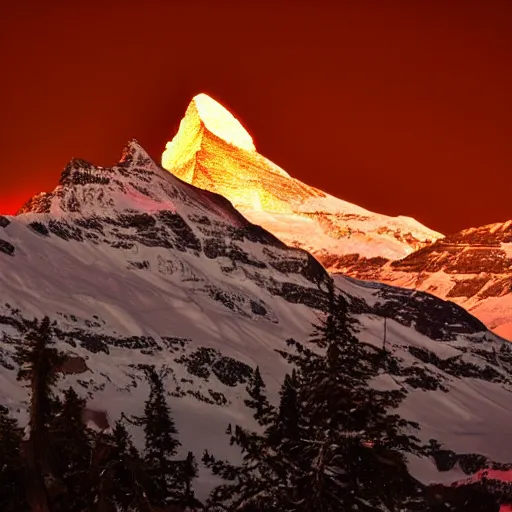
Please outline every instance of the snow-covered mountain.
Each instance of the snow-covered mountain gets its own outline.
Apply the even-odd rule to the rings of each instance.
[[[381,257],[395,260],[443,236],[408,217],[390,217],[374,213],[329,195],[296,179],[257,152],[248,133],[231,113],[207,95],[201,94],[193,98],[180,125],[179,131],[172,141],[168,143],[162,158],[162,165],[181,179],[200,188],[219,193],[230,200],[251,222],[261,225],[289,245],[300,247],[307,250],[317,257],[326,258],[331,255],[356,253],[365,257]]]
[[[425,291],[458,303],[484,322],[490,329],[505,338],[512,340],[512,221],[508,221],[465,230],[446,237],[397,261],[386,262],[377,266],[366,265],[362,262],[354,262],[349,259],[340,259],[337,263],[339,271],[363,279],[372,279],[397,286],[412,288]]]
[[[291,337],[306,342],[312,323],[325,311],[327,273],[314,257],[302,249],[290,248],[264,229],[248,221],[224,197],[189,185],[154,163],[136,142],[129,143],[116,167],[101,168],[80,160],[71,160],[54,192],[41,194],[28,202],[17,216],[0,218],[0,401],[25,418],[27,392],[17,380],[13,353],[27,329],[27,319],[48,315],[57,322],[58,347],[70,354],[63,386],[73,385],[90,400],[89,409],[106,411],[111,421],[122,413],[139,414],[148,393],[141,365],[152,364],[167,371],[166,383],[183,446],[200,456],[204,447],[216,455],[237,458],[236,448],[230,446],[224,429],[230,423],[254,427],[252,416],[243,403],[247,378],[258,364],[274,400],[288,366],[275,350],[287,350],[285,340]],[[400,413],[421,425],[420,437],[439,441],[443,446],[437,457],[410,460],[411,473],[426,482],[453,482],[486,468],[507,469],[512,457],[512,447],[508,441],[512,419],[512,351],[509,344],[487,330],[483,324],[460,307],[427,294],[336,275],[336,287],[347,297],[360,340],[381,346],[386,328],[386,345],[392,352],[395,363],[378,385],[404,387],[408,394]],[[197,492],[201,498],[216,482],[206,470],[201,471]],[[442,463],[447,452],[457,461],[449,467]]]
[[[361,279],[378,281],[399,286],[423,290],[453,301],[468,309],[499,335],[512,339],[512,249],[512,221],[466,230],[446,238],[408,217],[390,217],[374,213],[334,197],[299,181],[258,153],[249,134],[227,110],[207,95],[200,94],[192,100],[173,140],[168,143],[162,158],[163,166],[178,177],[201,188],[219,193],[226,197],[251,221],[262,226],[287,244],[307,250],[329,270]]]

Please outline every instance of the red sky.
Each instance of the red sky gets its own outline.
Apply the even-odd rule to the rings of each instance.
[[[445,232],[512,218],[511,195],[512,185],[512,0],[395,2],[391,0],[238,2],[206,1],[99,1],[77,2],[20,0],[0,3],[1,78],[0,83],[0,211],[13,210],[34,193],[53,189],[66,162],[74,155],[104,165],[115,163],[125,142],[135,136],[158,160],[166,142],[175,132],[191,97],[200,92],[207,92],[230,109],[250,131],[259,151],[296,177],[344,199],[381,213],[411,215],[432,228]]]

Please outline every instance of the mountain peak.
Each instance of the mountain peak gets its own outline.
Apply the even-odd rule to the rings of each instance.
[[[138,165],[146,165],[153,161],[152,160],[148,153],[144,149],[136,139],[132,139],[127,142],[123,149],[119,163],[121,165],[128,165],[134,163],[138,163]]]
[[[348,254],[372,258],[399,259],[442,236],[408,217],[390,217],[378,214],[332,196],[292,177],[284,170],[257,152],[248,133],[241,125],[225,108],[204,93],[192,98],[177,133],[167,145],[162,157],[162,166],[180,179],[199,188],[217,193],[227,198],[250,221],[265,228],[289,245],[302,247],[325,261],[333,255]]]
[[[234,150],[242,150],[255,154],[256,150],[251,136],[242,125],[226,108],[206,94],[202,93],[195,96],[189,104],[184,117],[181,121],[177,135],[171,141],[166,144],[166,148],[162,156],[162,166],[167,169],[178,167],[189,160],[202,147],[204,138],[213,139]]]
[[[226,108],[206,94],[202,93],[197,95],[193,98],[189,109],[195,109],[201,121],[210,132],[227,142],[242,149],[249,151],[255,151],[256,149],[251,136],[242,125]]]
[[[91,218],[102,217],[116,218],[120,215],[150,215],[168,211],[172,215],[189,214],[211,218],[221,219],[223,223],[238,227],[247,225],[247,220],[223,197],[205,190],[200,190],[180,180],[160,167],[136,140],[132,139],[124,147],[120,161],[116,165],[109,167],[98,166],[79,158],[73,158],[66,166],[55,189],[50,192],[43,192],[33,197],[20,208],[17,214],[49,214],[60,218],[71,214],[71,218]],[[269,234],[267,239],[275,239]]]

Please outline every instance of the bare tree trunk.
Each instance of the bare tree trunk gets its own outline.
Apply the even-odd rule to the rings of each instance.
[[[387,334],[387,317],[384,317],[384,327],[383,344],[383,350],[387,349],[386,348]]]
[[[35,442],[33,440],[29,440],[27,463],[27,477],[28,497],[32,512],[51,512],[47,487],[46,486],[42,469],[35,455],[36,449],[32,446]]]
[[[41,377],[37,367],[33,371],[31,382],[30,426],[29,438],[27,448],[28,483],[30,491],[29,494],[29,499],[31,506],[33,512],[51,512],[50,500],[48,490],[45,482],[44,475],[45,454],[47,453],[47,448],[46,444],[48,441],[45,430],[44,418],[41,409],[41,399],[42,385],[39,381]]]

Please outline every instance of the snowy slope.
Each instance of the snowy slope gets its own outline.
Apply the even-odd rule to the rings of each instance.
[[[224,432],[228,423],[254,426],[243,401],[245,379],[258,364],[274,400],[287,366],[275,350],[284,349],[287,337],[306,340],[313,321],[324,313],[326,272],[316,260],[303,250],[288,248],[274,236],[249,222],[224,198],[189,185],[156,165],[136,142],[129,143],[118,166],[109,169],[96,167],[78,159],[69,163],[55,191],[32,199],[16,217],[0,217],[0,403],[7,404],[23,419],[27,394],[16,380],[16,366],[12,359],[13,350],[22,338],[27,320],[47,314],[58,323],[57,337],[61,350],[80,357],[83,364],[65,377],[62,386],[73,384],[90,400],[89,408],[107,411],[111,420],[124,413],[140,413],[148,392],[139,364],[153,364],[168,371],[166,383],[184,447],[200,455],[205,447],[214,454],[237,458],[236,449],[229,446]],[[387,343],[397,363],[378,385],[403,386],[409,392],[401,413],[420,423],[424,440],[434,438],[465,460],[474,452],[490,458],[476,465],[460,465],[442,472],[431,459],[411,460],[411,472],[426,482],[452,482],[492,465],[492,461],[512,461],[512,447],[506,443],[511,427],[512,353],[508,345],[460,307],[425,294],[336,276],[336,286],[348,298],[352,313],[359,321],[358,338],[380,346],[387,316]],[[198,485],[199,497],[204,497],[215,481],[203,470]]]

